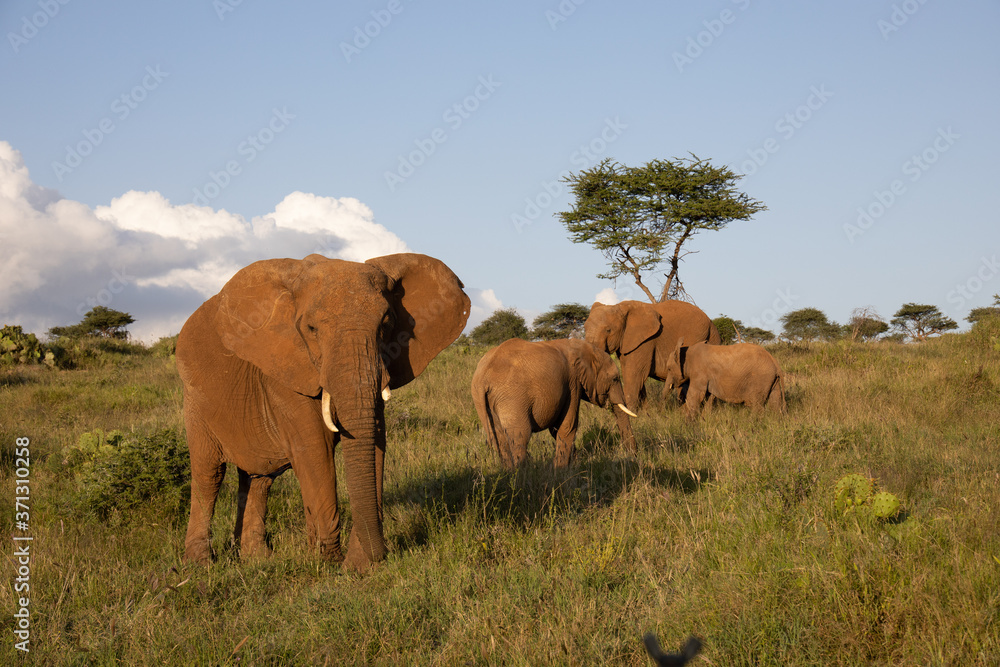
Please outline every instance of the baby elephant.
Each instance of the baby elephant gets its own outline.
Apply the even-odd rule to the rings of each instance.
[[[472,395],[479,417],[491,446],[497,450],[504,466],[512,470],[527,458],[527,445],[532,433],[548,429],[556,440],[555,468],[567,467],[571,461],[578,422],[579,403],[582,399],[605,408],[610,403],[619,407],[615,412],[623,441],[634,449],[635,445],[627,415],[635,417],[624,405],[624,395],[617,368],[610,356],[583,340],[568,339],[537,342],[511,339],[490,351],[480,360],[472,380]]]
[[[702,404],[707,398],[710,406],[714,398],[731,403],[744,403],[757,411],[766,405],[771,411],[785,413],[785,401],[780,367],[772,355],[759,345],[744,343],[723,346],[698,343],[684,348],[682,339],[677,345],[667,366],[668,381],[678,388],[685,381],[689,382],[685,402],[686,414],[689,420],[695,418]]]

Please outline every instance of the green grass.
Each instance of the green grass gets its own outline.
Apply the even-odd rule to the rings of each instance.
[[[89,478],[62,456],[85,432],[120,430],[135,442],[155,442],[155,433],[182,428],[180,383],[171,359],[145,353],[69,371],[33,368],[0,371],[1,519],[14,525],[14,438],[32,438],[31,655],[36,664],[383,664],[484,665],[649,664],[640,637],[653,630],[667,648],[677,648],[692,631],[705,639],[704,657],[716,665],[993,665],[1000,662],[1000,364],[995,337],[981,331],[910,345],[885,343],[772,347],[786,374],[789,413],[783,418],[719,404],[707,417],[689,425],[676,407],[660,401],[657,383],[650,381],[650,400],[634,424],[641,451],[636,457],[620,449],[612,415],[589,405],[582,406],[576,458],[569,472],[552,472],[553,441],[546,433],[533,436],[530,463],[516,475],[506,474],[484,442],[467,387],[482,350],[450,348],[411,385],[395,391],[387,409],[386,513],[387,561],[362,578],[308,554],[298,485],[292,473],[274,483],[267,517],[273,558],[240,563],[229,542],[235,515],[235,470],[227,478],[213,527],[218,561],[208,568],[181,562],[187,508],[177,509],[176,489],[103,519],[77,510],[82,483]],[[902,499],[904,513],[893,523],[835,514],[832,489],[841,476],[857,471]],[[13,665],[12,615],[0,616],[0,663]],[[3,609],[15,609],[14,562],[8,556],[1,595]]]

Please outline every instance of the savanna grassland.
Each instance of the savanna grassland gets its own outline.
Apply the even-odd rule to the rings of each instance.
[[[552,438],[537,433],[530,444],[531,463],[516,476],[504,473],[483,439],[467,387],[483,349],[451,347],[388,403],[385,499],[388,558],[366,577],[352,575],[309,554],[295,474],[285,473],[273,486],[267,521],[274,557],[240,563],[231,545],[237,478],[231,469],[217,508],[214,537],[218,560],[208,568],[181,562],[187,503],[181,384],[168,354],[104,354],[69,372],[31,366],[0,370],[0,519],[11,528],[3,548],[2,607],[15,610],[13,546],[15,438],[30,437],[31,499],[30,654],[14,650],[12,611],[0,617],[0,662],[63,665],[221,664],[648,665],[640,636],[652,630],[666,647],[678,647],[691,632],[706,640],[700,663],[718,665],[1000,665],[1000,326],[914,343],[845,343],[771,347],[785,372],[789,414],[779,417],[722,405],[692,425],[649,383],[650,400],[634,424],[641,451],[635,456],[621,448],[610,412],[582,405],[576,459],[567,474],[551,471]],[[902,514],[888,522],[833,510],[834,485],[847,473],[861,473],[902,500]],[[342,483],[341,502],[350,525],[349,503]]]

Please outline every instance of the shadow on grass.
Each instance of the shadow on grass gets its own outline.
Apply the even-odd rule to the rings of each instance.
[[[649,485],[688,494],[695,493],[716,477],[712,470],[687,470],[640,465],[635,459],[597,455],[565,470],[553,470],[550,460],[530,460],[517,470],[485,473],[477,469],[444,472],[412,481],[392,490],[386,489],[385,503],[387,508],[393,505],[408,505],[422,508],[418,518],[412,520],[397,540],[400,546],[423,546],[430,540],[431,521],[455,524],[465,517],[488,526],[503,525],[526,530],[548,522],[574,517],[588,510],[608,506],[635,485]]]

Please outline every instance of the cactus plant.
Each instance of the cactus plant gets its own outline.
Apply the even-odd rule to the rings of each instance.
[[[834,492],[834,508],[839,515],[856,512],[864,514],[878,520],[889,520],[898,515],[900,507],[900,500],[893,494],[886,491],[877,491],[877,480],[855,473],[843,477],[837,482]]]

